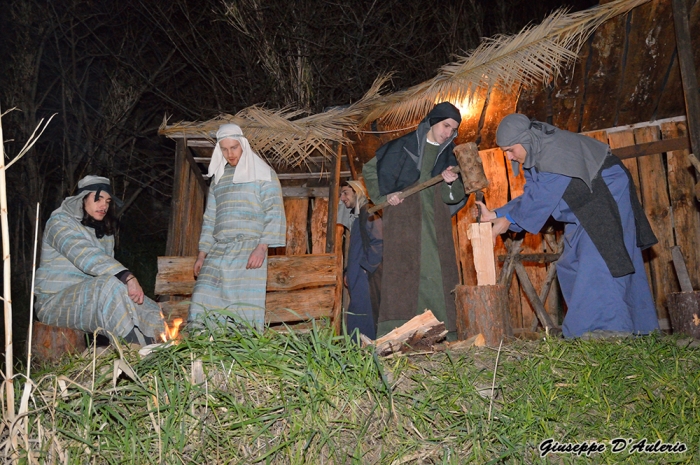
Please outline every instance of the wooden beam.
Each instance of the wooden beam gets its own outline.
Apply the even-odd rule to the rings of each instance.
[[[336,272],[336,258],[334,254],[321,254],[317,255],[303,255],[289,256],[277,255],[268,257],[268,270],[266,287],[268,291],[289,291],[312,287],[326,286],[335,284],[337,279]],[[193,271],[192,272],[196,256],[180,257],[170,257],[160,256],[158,260],[158,273],[156,277],[155,294],[160,295],[191,295],[195,282]]]
[[[621,159],[638,158],[644,156],[651,155],[673,151],[688,149],[690,145],[689,141],[687,137],[679,137],[675,138],[667,139],[623,147],[612,149],[612,153]]]
[[[328,198],[329,196],[329,187],[282,187],[283,197],[301,197]]]
[[[335,173],[327,172],[299,173],[279,173],[278,176],[279,179],[314,179],[325,178],[330,176]],[[350,178],[352,174],[348,171],[339,171],[340,166],[338,166],[338,178]]]
[[[694,60],[688,15],[685,2],[684,0],[672,0],[673,13],[676,36],[676,46],[678,55],[686,107],[686,114],[687,118],[691,144],[691,153],[697,153],[700,148],[700,96],[698,93],[698,84]]]
[[[556,262],[562,254],[558,253],[534,253],[532,254],[519,254],[512,257],[514,260],[529,263],[549,263]],[[510,257],[508,255],[498,255],[498,262],[503,262]]]
[[[328,218],[326,239],[326,253],[332,253],[335,249],[337,212],[336,201],[339,198],[341,171],[342,144],[336,142],[337,155],[334,159],[333,168],[333,176],[330,180]]]

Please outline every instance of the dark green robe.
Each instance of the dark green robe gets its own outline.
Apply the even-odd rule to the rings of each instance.
[[[451,185],[440,183],[405,199],[400,205],[384,208],[384,272],[382,286],[382,296],[377,333],[378,337],[401,325],[414,316],[430,309],[438,320],[445,322],[446,327],[454,336],[456,331],[454,298],[451,292],[459,282],[457,264],[452,233],[452,226],[448,204],[456,204],[465,197],[463,185],[460,178]],[[418,183],[429,179],[437,156],[438,147],[426,142],[421,164],[421,175]],[[370,195],[377,195],[377,203],[386,200],[373,191],[373,178],[376,174],[376,166],[372,159],[363,170]]]

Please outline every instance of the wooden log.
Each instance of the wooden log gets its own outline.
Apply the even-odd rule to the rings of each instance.
[[[444,323],[437,320],[431,310],[426,310],[423,314],[418,315],[374,342],[377,354],[382,356],[397,352],[404,352],[418,346],[426,346],[443,340],[447,334]]]
[[[477,276],[477,285],[496,285],[496,273],[492,235],[492,226],[491,222],[484,222],[482,223],[473,223],[469,225],[468,235],[473,249],[474,261],[474,266]]]
[[[267,292],[266,301],[265,322],[273,324],[285,322],[301,321],[325,317],[332,318],[336,294],[335,286],[327,286],[283,292]],[[163,312],[169,319],[180,318],[187,319],[190,301],[171,301],[160,303]]]
[[[75,354],[83,352],[86,348],[86,333],[76,329],[51,326],[37,321],[33,322],[32,339],[32,353],[35,360],[46,362],[51,362],[59,360],[64,354]]]
[[[286,255],[302,255],[307,253],[308,247],[308,234],[307,227],[309,198],[283,198],[287,225],[286,242]]]
[[[311,254],[321,254],[325,253],[329,202],[328,198],[317,198],[313,200],[313,208],[311,218],[311,240],[312,244],[311,249]],[[334,206],[336,205],[334,201]]]
[[[695,179],[687,150],[667,152],[667,163],[670,201],[672,207],[675,244],[681,247],[688,269],[692,271],[689,276],[693,289],[700,288],[700,242],[700,216],[697,204],[692,195]],[[662,138],[684,137],[687,135],[687,127],[683,122],[661,123]]]
[[[499,284],[482,286],[469,286],[461,285],[456,287],[455,291],[457,335],[460,340],[467,339],[480,333],[484,336],[486,345],[492,347],[498,347],[501,341],[512,337],[513,333],[508,312],[508,303],[506,287]]]
[[[651,273],[652,278],[651,283],[659,319],[668,318],[666,297],[669,293],[679,291],[679,287],[674,276],[670,247],[674,245],[673,231],[671,221],[670,203],[666,173],[661,153],[648,156],[638,159],[642,200],[644,208],[653,230],[659,241],[649,250]],[[634,130],[636,142],[650,142],[659,138],[659,127],[647,127]]]
[[[336,273],[336,259],[334,254],[321,254],[317,255],[279,256],[268,257],[268,266],[267,287],[268,291],[286,291],[310,287],[317,287],[335,284],[337,278]],[[197,257],[158,257],[158,273],[156,278],[155,293],[159,295],[191,295],[194,287],[195,281],[192,270]]]
[[[672,293],[668,295],[668,310],[674,334],[685,334],[700,339],[700,291],[694,291],[692,292],[686,292]]]

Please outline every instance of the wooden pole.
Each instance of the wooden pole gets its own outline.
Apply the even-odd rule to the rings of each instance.
[[[31,283],[29,324],[27,346],[27,380],[30,380],[31,356],[31,349],[33,325],[34,309],[34,290],[35,286],[36,264],[38,245],[40,203],[37,203],[36,219],[35,224],[35,238],[32,267],[32,281]]]
[[[0,124],[0,226],[2,237],[3,275],[3,297],[5,333],[5,384],[4,388],[6,393],[7,405],[6,419],[11,422],[15,420],[14,378],[13,367],[14,356],[13,353],[13,342],[11,282],[11,270],[8,213],[7,207],[6,184],[6,170],[4,146],[4,141],[1,121]]]
[[[684,0],[672,0],[673,13],[676,36],[677,51],[679,59],[686,109],[686,116],[690,135],[691,151],[688,155],[696,170],[696,175],[700,178],[700,163],[696,156],[700,147],[700,96],[698,92],[698,82],[695,67],[688,15]],[[700,183],[696,183],[695,194],[700,201]]]
[[[340,185],[340,175],[342,152],[342,144],[336,142],[337,152],[333,164],[333,176],[330,181],[329,192],[329,200],[328,217],[326,241],[326,253],[331,253],[335,250],[337,213],[337,208],[339,197]]]
[[[460,166],[452,166],[452,172],[457,173],[462,173],[462,178],[466,195],[472,193],[487,187],[489,182],[484,173],[483,165],[476,146],[472,141],[455,147],[454,152]],[[402,199],[421,191],[442,181],[442,176],[441,174],[415,185],[398,194],[398,198]],[[389,205],[389,202],[383,202],[369,209],[367,213],[371,214]]]

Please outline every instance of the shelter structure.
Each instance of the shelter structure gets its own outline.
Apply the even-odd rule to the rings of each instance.
[[[413,129],[435,101],[450,100],[464,113],[457,143],[475,141],[478,145],[486,174],[491,183],[484,193],[488,206],[499,206],[523,192],[524,177],[515,175],[494,140],[499,120],[515,111],[571,131],[584,133],[609,144],[632,172],[637,192],[660,242],[646,252],[645,261],[662,329],[669,329],[667,296],[680,289],[672,263],[670,246],[681,246],[694,289],[700,288],[700,205],[694,194],[699,177],[690,155],[693,127],[700,124],[700,110],[687,110],[698,97],[697,81],[689,86],[685,72],[681,80],[682,64],[695,73],[700,48],[693,38],[700,32],[700,2],[694,2],[687,11],[684,0],[621,0],[605,3],[592,11],[554,17],[566,28],[576,24],[594,24],[571,45],[569,38],[563,46],[576,51],[570,58],[562,51],[561,61],[570,65],[564,73],[531,71],[529,50],[524,44],[537,28],[551,27],[549,23],[525,31],[508,43],[496,43],[502,53],[512,53],[510,65],[518,69],[522,79],[503,78],[495,85],[505,66],[496,70],[480,48],[456,64],[446,65],[433,82],[387,96],[378,95],[375,88],[365,100],[351,107],[356,125],[335,126],[335,137],[326,144],[312,144],[313,149],[286,166],[276,165],[282,182],[289,225],[287,250],[274,252],[288,254],[329,252],[332,248],[338,182],[343,178],[355,178],[380,145]],[[195,256],[206,190],[201,168],[211,154],[212,141],[203,135],[207,123],[164,125],[160,132],[176,141],[175,183],[167,250],[167,255]],[[527,234],[520,245],[527,276],[534,289],[549,288],[554,274],[549,271],[560,247],[562,229],[551,223],[538,235]],[[520,277],[509,284],[509,310],[512,327],[522,334],[538,326],[532,300],[524,291],[528,284]],[[462,284],[476,284],[467,229],[473,221],[466,207],[452,221]],[[555,291],[539,295],[553,321],[560,321],[565,308]],[[674,25],[684,16],[688,30],[686,43]],[[496,253],[505,258],[506,244],[498,242]],[[477,79],[457,68],[473,66]],[[516,39],[526,54],[514,54]],[[563,33],[556,30],[549,35],[559,38]],[[435,94],[438,82],[445,88]],[[678,17],[674,23],[674,6]]]

